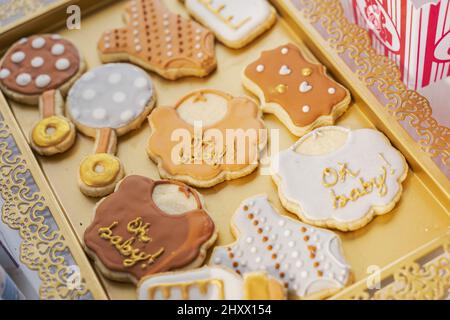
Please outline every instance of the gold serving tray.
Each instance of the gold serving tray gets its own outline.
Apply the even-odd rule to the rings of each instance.
[[[391,213],[378,217],[367,226],[354,232],[338,233],[342,240],[346,257],[353,270],[356,286],[347,288],[345,298],[352,298],[351,290],[360,290],[375,268],[391,268],[418,248],[424,246],[421,250],[424,254],[428,252],[426,245],[433,241],[450,242],[447,234],[449,223],[448,204],[430,183],[429,176],[416,172],[413,166],[404,184],[404,192],[400,202]],[[172,105],[182,96],[190,91],[202,88],[216,88],[236,95],[250,95],[241,85],[240,76],[243,68],[259,56],[260,52],[288,42],[295,42],[312,61],[317,61],[293,27],[292,23],[280,17],[275,27],[246,48],[239,50],[231,50],[218,43],[216,47],[218,70],[206,79],[191,78],[175,81],[167,81],[152,73],[158,96],[158,105]],[[91,153],[94,145],[92,140],[79,134],[76,145],[65,154],[49,158],[36,157],[67,219],[81,243],[84,231],[91,221],[96,200],[85,197],[80,193],[77,183],[77,169],[82,158]],[[242,200],[256,194],[267,193],[270,199],[281,212],[288,215],[279,202],[275,186],[269,176],[261,175],[258,171],[246,177],[220,184],[213,188],[199,190],[205,197],[207,208],[219,229],[220,233],[217,245],[228,244],[235,240],[230,231],[230,219]],[[122,15],[126,1],[116,1],[107,7],[88,16],[83,15],[81,30],[52,29],[73,41],[84,55],[90,68],[100,64],[96,49],[96,43],[104,30],[123,26]],[[118,147],[118,157],[123,161],[127,174],[138,174],[158,179],[158,172],[154,164],[148,158],[145,150],[150,131],[145,122],[142,128],[121,138]],[[357,99],[337,124],[352,128],[375,127],[378,123],[367,115],[368,105],[361,99]],[[92,277],[88,280],[101,283],[111,299],[136,299],[135,286],[107,280],[99,274],[98,280]],[[38,108],[10,102],[10,106],[25,137],[38,115]],[[276,118],[265,114],[264,119],[268,128],[280,130],[280,149],[286,149],[297,140]],[[172,10],[186,16],[188,15],[179,0],[165,0],[166,5]],[[402,137],[399,128],[378,127],[389,136]],[[392,139],[395,146],[403,150],[402,139]],[[0,113],[8,107],[0,98]],[[360,97],[354,86],[349,86],[354,96]],[[32,169],[33,174],[40,174],[37,169]],[[13,130],[18,130],[12,122]]]

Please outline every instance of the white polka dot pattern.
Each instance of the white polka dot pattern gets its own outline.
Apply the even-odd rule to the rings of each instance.
[[[67,99],[68,111],[76,121],[86,126],[93,128],[120,128],[129,124],[141,114],[146,106],[151,100],[154,94],[152,80],[143,70],[130,64],[122,63],[113,63],[100,66],[83,75],[74,85],[70,91]]]

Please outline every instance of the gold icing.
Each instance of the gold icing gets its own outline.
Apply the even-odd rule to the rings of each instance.
[[[167,300],[171,298],[172,293],[172,289],[179,289],[183,300],[190,300],[189,290],[194,287],[198,287],[199,291],[202,296],[206,296],[208,292],[209,285],[216,286],[219,291],[219,300],[224,300],[224,285],[222,280],[218,279],[208,279],[206,280],[197,280],[189,282],[182,283],[164,284],[159,284],[148,289],[148,294],[149,300],[154,300],[157,291],[160,290],[164,299]]]
[[[275,91],[281,94],[285,93],[287,89],[287,86],[283,84],[280,84],[275,87]]]
[[[264,273],[258,273],[251,273],[244,276],[244,300],[277,300],[284,299],[285,296],[283,286],[277,280],[271,279]]]
[[[105,186],[113,182],[116,178],[120,171],[120,164],[119,160],[115,157],[106,153],[99,153],[86,157],[82,162],[80,168],[80,178],[86,185],[94,187],[100,187]],[[100,166],[103,170],[101,172],[97,171],[96,168]]]
[[[70,125],[68,121],[61,117],[57,116],[52,116],[47,118],[43,119],[33,128],[32,135],[33,142],[40,147],[49,147],[54,146],[60,143],[69,135],[70,131]]]
[[[127,257],[123,261],[123,267],[132,267],[143,260],[142,268],[145,268],[149,265],[154,263],[157,258],[163,254],[165,248],[161,248],[156,252],[152,254],[146,253],[137,248],[133,247],[133,245],[137,239],[134,236],[126,240],[122,237],[114,234],[112,229],[118,225],[117,220],[108,227],[103,227],[98,229],[98,233],[101,238],[109,241],[122,256]],[[138,218],[128,223],[127,230],[132,234],[136,235],[138,241],[147,240],[142,242],[148,242],[150,238],[148,238],[147,233],[148,224],[143,225],[142,218]]]
[[[224,23],[231,28],[235,30],[237,30],[247,23],[251,20],[251,16],[247,17],[236,23],[233,23],[234,16],[230,15],[231,16],[223,16],[222,11],[226,8],[226,4],[222,4],[220,5],[216,8],[213,7],[213,0],[198,0],[201,4],[205,6],[207,10],[211,12],[213,14]]]
[[[306,77],[311,75],[312,73],[312,69],[307,67],[305,69],[304,67],[301,71],[301,74]]]

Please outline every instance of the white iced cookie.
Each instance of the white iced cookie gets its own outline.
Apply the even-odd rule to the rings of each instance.
[[[154,94],[152,81],[148,75],[141,69],[130,64],[120,63],[115,64],[108,64],[95,68],[82,76],[74,85],[71,89],[67,98],[68,112],[74,120],[84,126],[91,128],[109,128],[118,129],[126,126],[141,116],[144,110],[153,98]],[[65,68],[65,61],[60,61],[59,67]]]
[[[324,127],[315,130],[301,138],[296,144],[273,158],[272,165],[273,178],[278,187],[281,200],[286,209],[296,214],[305,222],[319,226],[335,228],[344,231],[354,230],[362,227],[372,220],[374,216],[386,213],[392,210],[402,193],[402,182],[406,177],[408,169],[406,162],[401,153],[391,146],[390,142],[381,132],[371,129],[350,130],[342,127]]]
[[[238,273],[243,274],[256,271],[264,271],[281,281],[288,290],[289,294],[297,298],[324,298],[343,288],[350,281],[350,269],[341,253],[341,242],[337,235],[329,231],[315,228],[279,214],[271,205],[266,196],[262,195],[245,200],[233,217],[233,231],[239,239],[232,245],[221,247],[216,247],[211,258],[211,263],[232,268]]]
[[[233,48],[239,48],[243,47],[270,28],[276,22],[276,15],[275,11],[266,0],[185,0],[185,5],[190,14],[197,20],[213,31],[217,38],[227,46]]]
[[[147,277],[141,280],[138,286],[138,299],[143,300],[256,300],[279,300],[285,298],[285,293],[282,284],[278,281],[261,272],[249,274],[243,278],[239,275],[230,269],[218,266],[212,266],[193,270],[184,271],[169,273],[163,273]]]

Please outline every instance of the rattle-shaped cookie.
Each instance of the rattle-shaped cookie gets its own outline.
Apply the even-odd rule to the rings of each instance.
[[[34,125],[30,133],[30,145],[39,154],[48,156],[67,151],[73,144],[76,137],[75,127],[64,115],[64,103],[63,98],[72,85],[85,69],[85,63],[78,50],[72,43],[56,34],[50,34],[32,36],[18,41],[9,49],[0,62],[0,89],[10,98],[18,102],[34,105],[39,104],[41,120]]]
[[[189,93],[172,107],[157,107],[148,118],[152,132],[149,141],[147,151],[151,159],[158,164],[159,173],[162,177],[178,180],[194,186],[204,188],[213,186],[226,180],[236,179],[249,174],[259,166],[260,151],[264,149],[267,141],[265,127],[261,118],[262,114],[257,105],[251,100],[245,97],[237,98],[218,90],[205,89]]]
[[[289,294],[297,298],[324,298],[331,295],[344,287],[350,280],[350,269],[342,254],[341,243],[337,235],[331,231],[315,228],[279,214],[271,205],[266,196],[262,195],[245,200],[235,214],[232,221],[232,230],[238,239],[235,243],[227,246],[215,248],[211,258],[211,263],[215,265],[222,265],[233,269],[240,274],[257,271],[264,271],[283,282]]]
[[[259,97],[264,112],[274,114],[294,135],[301,136],[317,127],[333,124],[337,118],[346,111],[351,100],[349,91],[329,77],[324,66],[320,64],[314,64],[305,59],[299,49],[294,44],[288,44],[272,50],[264,51],[258,59],[245,68],[243,75],[243,83],[244,87]]]
[[[160,0],[131,0],[126,10],[125,19],[127,26],[122,28],[106,31],[102,36],[98,44],[99,54],[103,62],[129,61],[146,69],[157,73],[163,77],[172,80],[187,76],[203,77],[212,72],[216,67],[216,63],[214,47],[214,36],[212,32],[193,21],[176,14],[171,13]]]
[[[281,300],[286,298],[285,288],[282,283],[263,272],[246,273],[243,277],[230,269],[219,266],[206,266],[199,269],[158,274],[146,277],[141,280],[138,285],[138,298],[141,300]]]
[[[84,134],[95,139],[94,154],[86,157],[82,162],[79,169],[79,183],[81,191],[87,196],[98,197],[106,195],[112,192],[116,184],[124,175],[124,170],[121,161],[114,155],[116,151],[117,137],[139,128],[146,117],[151,111],[156,101],[156,96],[151,78],[141,69],[133,65],[120,63],[116,64],[107,64],[93,69],[83,75],[74,85],[68,94],[67,103],[67,113],[73,120],[78,129]]]
[[[164,180],[156,181],[140,176],[128,176],[119,183],[115,192],[99,202],[95,209],[95,216],[92,224],[85,230],[84,241],[86,252],[95,260],[96,264],[105,275],[114,280],[121,281],[130,281],[136,283],[145,276],[180,269],[186,269],[199,267],[206,257],[206,250],[216,241],[217,233],[214,223],[205,209],[200,195],[193,189],[181,183],[177,182]]]

